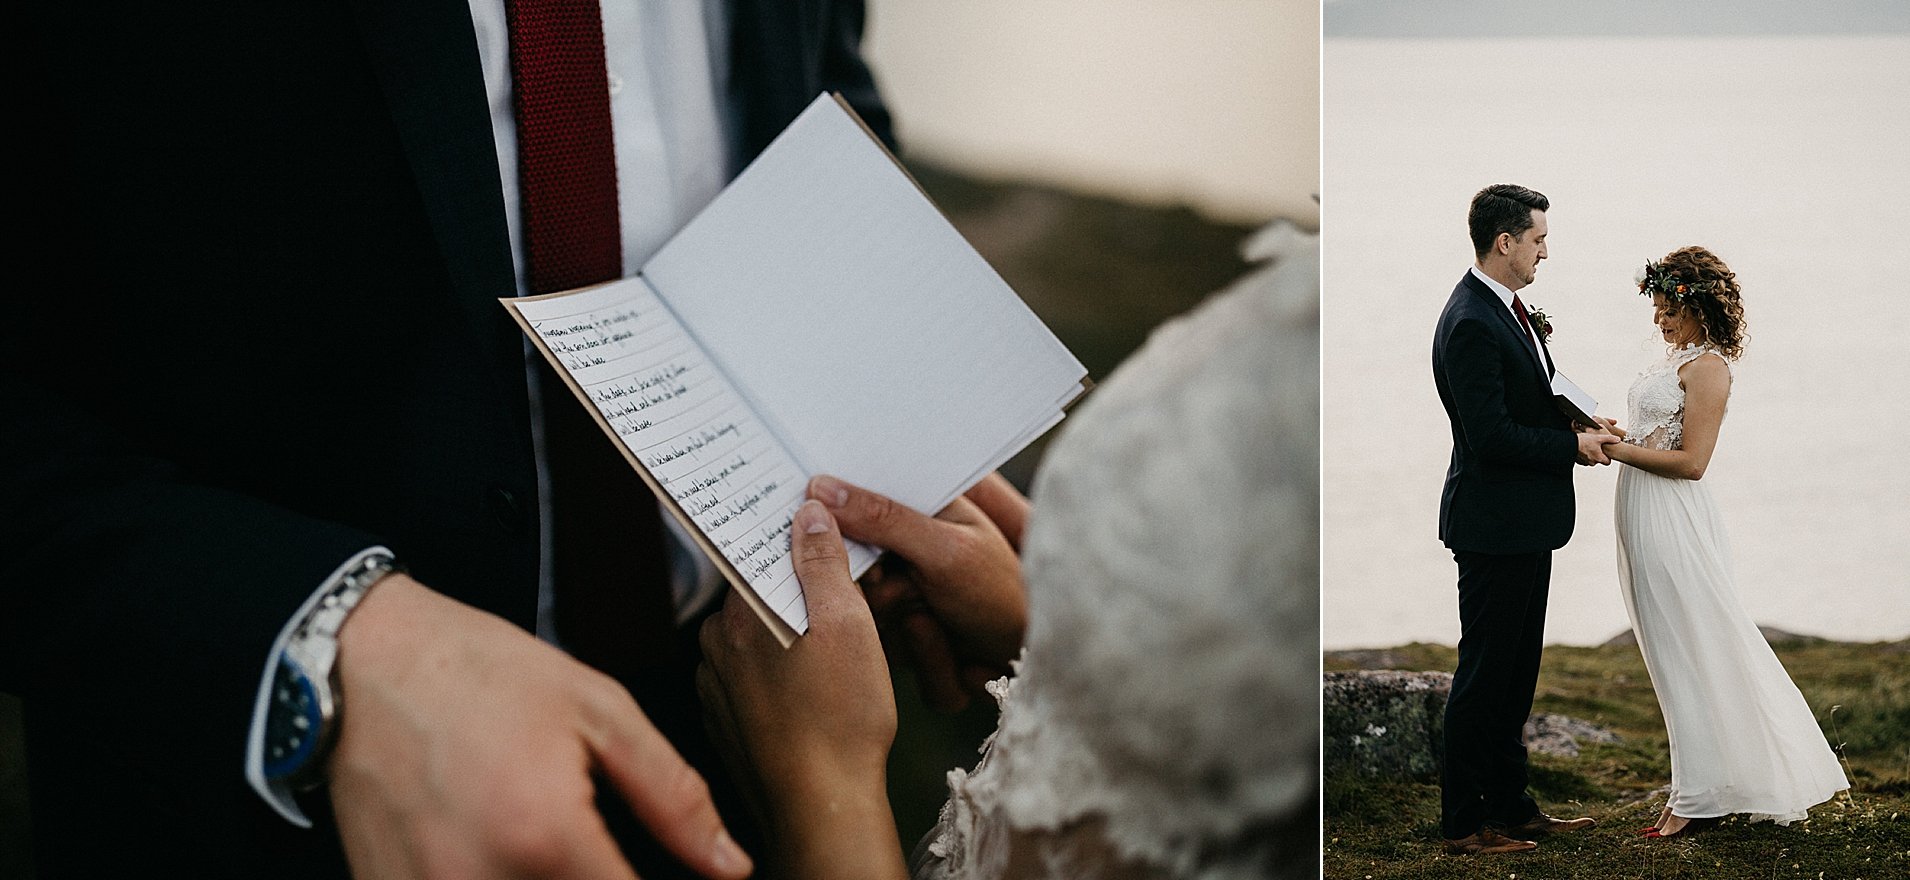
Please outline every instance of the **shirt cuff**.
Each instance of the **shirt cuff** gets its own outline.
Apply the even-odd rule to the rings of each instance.
[[[276,673],[292,634],[298,625],[309,616],[325,594],[349,572],[373,555],[393,555],[384,546],[374,546],[362,550],[344,562],[322,581],[295,613],[284,624],[273,643],[263,670],[256,698],[246,747],[244,774],[249,785],[270,806],[290,823],[302,828],[310,828],[312,823],[296,802],[291,789],[286,785],[269,781],[265,778],[263,757],[267,715],[271,701],[271,690]]]

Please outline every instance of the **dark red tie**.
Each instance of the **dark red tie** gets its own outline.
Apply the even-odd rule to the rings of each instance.
[[[1529,320],[1527,312],[1520,298],[1514,293],[1512,303],[1513,309],[1520,324],[1525,330],[1528,347],[1533,348],[1536,354],[1537,348],[1534,339],[1536,338]]]
[[[527,286],[532,293],[547,293],[621,278],[622,271],[617,182],[601,19],[597,0],[509,0],[507,9],[520,166]],[[555,621],[559,640],[579,659],[628,682],[672,651],[673,614],[663,533],[651,493],[572,393],[540,358],[539,369],[552,500]]]
[[[507,13],[520,164],[528,286],[534,295],[620,278],[622,273],[615,158],[600,11],[596,0],[510,0]]]

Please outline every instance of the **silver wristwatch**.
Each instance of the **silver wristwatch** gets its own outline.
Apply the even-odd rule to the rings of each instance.
[[[324,781],[324,760],[335,739],[340,707],[336,665],[338,650],[337,635],[344,621],[376,582],[400,568],[390,555],[373,552],[345,571],[293,629],[274,675],[265,725],[264,774],[269,781],[280,782],[297,791],[310,790]]]

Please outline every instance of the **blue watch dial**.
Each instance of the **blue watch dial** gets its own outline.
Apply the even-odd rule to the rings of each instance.
[[[323,720],[319,698],[309,677],[295,661],[285,656],[275,673],[267,716],[264,755],[264,774],[270,780],[281,781],[299,771],[311,758],[316,748]]]

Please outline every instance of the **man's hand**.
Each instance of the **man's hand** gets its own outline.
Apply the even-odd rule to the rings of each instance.
[[[771,833],[776,873],[794,878],[900,877],[906,874],[886,792],[886,764],[897,726],[895,702],[874,621],[860,591],[849,577],[846,550],[829,512],[813,500],[799,507],[791,533],[795,568],[808,607],[809,630],[785,651],[744,603],[729,595],[722,611],[706,620],[699,635],[705,659],[696,676],[707,720],[734,774],[746,782]]]
[[[640,821],[685,864],[709,878],[741,878],[751,873],[751,862],[725,831],[703,781],[653,727],[623,687],[505,621],[436,593],[404,575],[390,575],[371,590],[340,632],[341,734],[329,763],[331,796],[349,865],[358,879],[413,877],[511,878],[524,877],[635,878],[593,804],[593,773],[615,785]]]
[[[1605,465],[1610,463],[1610,459],[1604,448],[1606,445],[1620,442],[1620,437],[1604,432],[1586,432],[1576,434],[1577,442],[1577,463],[1581,465]]]
[[[829,506],[845,536],[882,547],[901,558],[888,560],[864,582],[869,604],[891,644],[899,638],[914,661],[926,699],[934,706],[945,711],[961,710],[985,683],[1008,673],[1008,663],[1018,656],[1027,620],[1027,599],[1016,552],[1029,511],[1028,501],[999,475],[991,475],[932,519],[880,495],[823,475],[810,481],[809,496]]]

